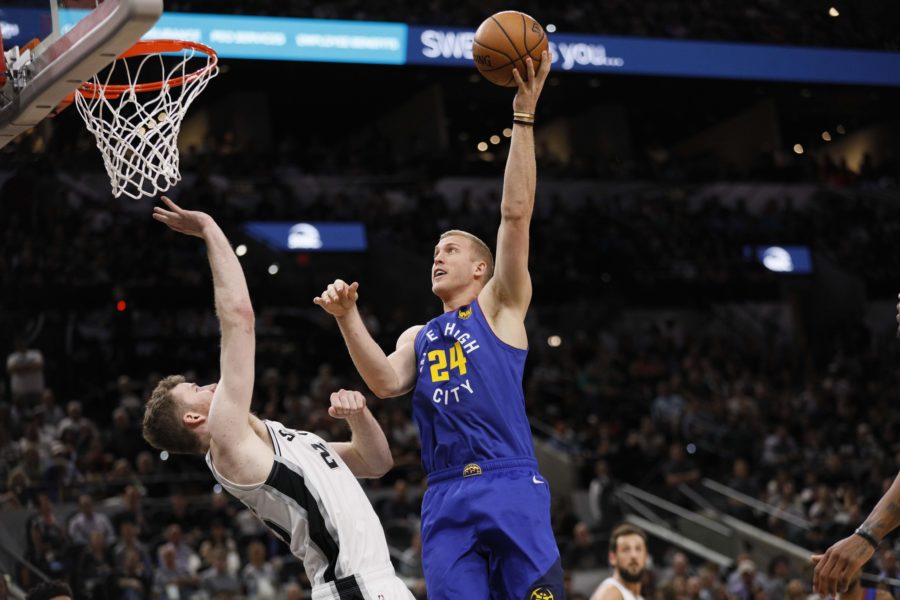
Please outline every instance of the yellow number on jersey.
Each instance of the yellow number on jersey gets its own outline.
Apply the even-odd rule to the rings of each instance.
[[[467,371],[466,363],[467,359],[458,341],[449,350],[449,369],[447,369],[448,363],[447,356],[447,352],[443,350],[434,350],[428,353],[428,359],[431,364],[431,372],[432,382],[448,381],[450,379],[449,370],[457,369],[460,375],[465,375]]]
[[[442,350],[434,350],[428,353],[428,359],[430,363],[434,363],[431,366],[431,372],[432,382],[448,381],[450,377],[449,372],[445,369],[447,365],[447,360],[446,353]]]
[[[449,353],[450,361],[450,369],[458,369],[460,375],[465,375],[467,371],[466,366],[467,360],[461,347],[459,342],[456,342],[454,346],[451,347]]]

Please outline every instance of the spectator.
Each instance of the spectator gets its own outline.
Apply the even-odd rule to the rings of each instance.
[[[562,551],[564,569],[596,569],[605,565],[604,544],[595,538],[587,524],[583,522],[578,522],[573,529],[571,541]]]
[[[683,443],[679,442],[673,442],[669,448],[669,460],[662,467],[662,472],[664,476],[667,489],[666,494],[671,499],[675,499],[680,497],[679,486],[694,484],[700,480],[700,471],[692,460],[687,458]]]
[[[133,521],[129,520],[122,520],[120,526],[120,534],[118,543],[113,547],[113,557],[115,566],[122,571],[126,571],[126,559],[131,555],[136,556],[142,567],[140,571],[149,573],[152,568],[149,554],[145,546],[139,541],[140,529],[138,525]]]
[[[115,542],[115,533],[111,522],[105,514],[95,512],[93,500],[89,495],[81,495],[79,499],[79,509],[69,522],[69,536],[74,544],[84,546],[89,544],[91,534],[96,531],[102,534],[105,546]]]
[[[681,579],[686,583],[694,574],[689,562],[687,555],[682,552],[676,552],[672,555],[671,564],[662,571],[659,578],[660,585],[664,586],[675,579]]]
[[[117,591],[116,598],[123,600],[149,600],[153,583],[153,578],[151,569],[143,558],[134,549],[126,549],[123,554],[115,572]]]
[[[145,517],[142,503],[143,499],[137,485],[128,485],[124,489],[119,498],[119,507],[113,514],[112,521],[116,528],[120,528],[125,521],[134,524],[140,531],[145,532],[149,525]]]
[[[106,535],[102,531],[94,530],[90,532],[88,546],[82,551],[76,572],[77,589],[81,590],[78,595],[98,600],[115,600],[115,582],[113,578],[114,566],[108,551]]]
[[[177,566],[177,572],[182,573],[196,574],[201,562],[197,555],[185,540],[180,526],[176,524],[172,524],[165,528],[165,539],[167,543],[159,547],[158,552],[158,564],[164,564],[163,550],[167,551],[170,549],[176,554],[174,559]]]
[[[419,503],[413,500],[410,496],[407,480],[399,478],[394,482],[392,495],[379,502],[376,511],[383,523],[396,519],[401,519],[418,518],[420,511]]]
[[[878,575],[879,578],[886,579],[900,579],[900,567],[899,569],[895,551],[891,548],[885,548],[880,552],[879,559],[880,569]],[[888,585],[887,588],[895,598],[900,594],[900,586]]]
[[[39,400],[44,388],[44,359],[40,350],[29,348],[27,340],[22,336],[16,336],[14,344],[16,349],[7,357],[6,367],[10,380],[10,388],[13,403],[18,406],[34,406]]]
[[[224,521],[215,520],[210,524],[209,537],[201,543],[199,551],[200,558],[208,564],[212,564],[212,555],[214,551],[221,550],[225,552],[226,556],[226,560],[227,570],[230,575],[237,575],[240,569],[240,558],[237,551],[237,547]]]
[[[790,580],[790,564],[787,557],[779,555],[773,558],[770,562],[768,568],[766,582],[766,592],[769,599],[778,599],[785,598],[788,593],[788,587]]]
[[[611,477],[607,460],[598,460],[594,467],[594,477],[590,482],[588,489],[588,494],[591,517],[598,532],[607,534],[611,531],[614,524],[620,522],[622,517],[621,510],[615,497],[615,483]]]
[[[154,593],[160,600],[179,600],[190,597],[198,588],[199,578],[177,561],[177,551],[173,543],[165,543],[159,549],[159,563],[155,572],[153,585]]]
[[[210,552],[211,566],[201,574],[201,587],[213,598],[217,600],[227,600],[236,599],[241,590],[239,581],[234,575],[228,572],[227,563],[227,551],[222,548],[215,548]]]
[[[269,600],[275,597],[275,591],[277,587],[276,571],[272,563],[266,560],[266,551],[263,544],[257,541],[251,543],[247,550],[248,562],[241,572],[241,579],[249,600]]]
[[[137,476],[144,487],[142,494],[145,497],[153,499],[160,498],[168,496],[169,489],[168,485],[163,479],[162,473],[160,472],[152,454],[148,451],[144,451],[139,454],[137,458]]]
[[[108,434],[105,449],[117,458],[124,459],[129,463],[133,463],[144,446],[139,429],[133,426],[128,411],[120,407],[113,410],[113,428]]]
[[[765,580],[762,575],[757,572],[755,563],[751,560],[746,558],[740,561],[736,570],[729,579],[728,588],[728,594],[738,600],[757,600],[758,594],[765,592],[766,586]]]

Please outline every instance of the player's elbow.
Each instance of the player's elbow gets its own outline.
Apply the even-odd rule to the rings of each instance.
[[[394,381],[390,381],[386,380],[386,381],[375,382],[370,388],[374,395],[381,400],[392,398],[402,395],[405,390],[401,389],[399,385]]]
[[[246,329],[252,330],[255,325],[255,314],[252,305],[249,301],[241,301],[229,306],[223,307],[219,312],[219,317],[223,324],[239,327]]]
[[[382,388],[372,388],[371,390],[376,397],[381,400],[387,399],[393,397]]]
[[[380,478],[384,476],[393,468],[394,464],[393,458],[389,451],[388,451],[379,455],[378,459],[372,467],[372,478]]]
[[[530,221],[532,214],[532,208],[529,203],[521,202],[505,202],[501,208],[501,219],[506,222],[526,222]]]
[[[395,397],[400,394],[394,391],[391,387],[387,386],[374,386],[371,391],[378,399],[383,400]]]

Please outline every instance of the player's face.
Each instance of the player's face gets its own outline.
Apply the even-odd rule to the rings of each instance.
[[[642,537],[635,534],[618,536],[616,543],[616,551],[608,553],[610,563],[624,580],[633,583],[641,581],[645,570],[648,556],[646,545]]]
[[[444,292],[469,285],[473,280],[477,263],[472,255],[471,244],[468,240],[460,236],[451,235],[439,241],[434,251],[434,257],[431,273],[432,291],[439,296]]]
[[[177,396],[184,404],[188,411],[195,412],[205,416],[208,416],[210,406],[217,384],[215,383],[204,386],[200,386],[195,383],[185,382],[177,385],[175,388]]]

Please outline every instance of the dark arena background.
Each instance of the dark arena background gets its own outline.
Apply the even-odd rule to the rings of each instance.
[[[188,13],[399,23],[440,36],[436,59],[393,64],[221,58],[221,72],[189,109],[179,140],[183,181],[167,194],[185,208],[206,211],[223,226],[246,273],[257,320],[255,413],[336,441],[350,438],[345,422],[328,417],[329,395],[341,387],[362,390],[389,439],[395,466],[384,478],[362,482],[385,529],[394,566],[417,598],[427,598],[420,559],[419,518],[425,483],[408,396],[379,401],[358,377],[336,325],[312,300],[335,278],[358,282],[363,319],[381,347],[390,350],[403,329],[441,312],[428,282],[434,244],[445,229],[466,229],[495,244],[514,90],[488,83],[445,33],[472,29],[496,10],[521,9],[563,38],[538,107],[536,128],[538,187],[531,233],[530,270],[534,286],[524,387],[537,455],[552,492],[552,517],[570,600],[587,599],[610,571],[607,553],[610,530],[626,520],[646,530],[651,558],[641,592],[647,600],[804,600],[813,594],[809,556],[854,532],[894,480],[900,459],[900,381],[896,313],[900,276],[900,14],[896,2],[825,0],[532,2],[509,6],[494,2],[208,1],[165,2],[165,15]],[[204,246],[151,220],[155,199],[114,198],[94,140],[73,108],[43,122],[0,150],[0,350],[8,357],[0,394],[0,598],[17,598],[45,578],[68,581],[78,599],[309,599],[306,573],[291,551],[214,481],[201,457],[170,456],[146,445],[140,431],[144,403],[160,377],[178,372],[203,385],[218,380],[219,334]],[[864,570],[864,586],[900,592],[897,537],[888,536]],[[293,248],[252,225],[257,222],[307,223],[314,242]],[[658,41],[676,45],[644,66],[628,71]],[[814,52],[810,63],[791,64],[800,48]],[[677,42],[707,49],[680,57]],[[746,59],[727,58],[735,43],[748,52]],[[574,48],[574,36],[603,40]]]

